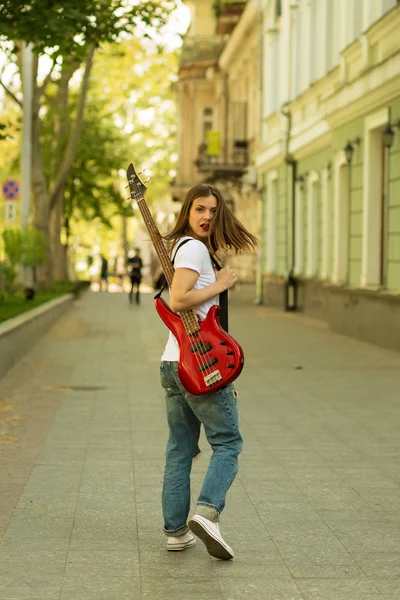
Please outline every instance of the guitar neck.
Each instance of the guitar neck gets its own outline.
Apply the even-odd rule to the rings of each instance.
[[[169,287],[171,286],[174,273],[174,269],[160,233],[155,223],[145,200],[142,198],[137,200],[138,205],[149,233],[152,242],[160,262]]]
[[[173,277],[175,271],[168,253],[160,233],[155,223],[145,200],[144,197],[136,198],[136,200],[138,205],[158,257],[169,287],[171,286]],[[193,309],[179,313],[186,330],[188,334],[193,334],[199,330],[198,320],[195,311]]]

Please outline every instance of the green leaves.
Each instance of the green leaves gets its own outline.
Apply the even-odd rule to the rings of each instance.
[[[5,253],[8,260],[9,265],[13,268],[19,265],[33,267],[44,262],[47,247],[47,243],[41,231],[28,227],[21,229],[6,229],[3,233],[3,237]]]
[[[172,9],[176,6],[175,0],[152,0],[134,3],[120,0],[4,0],[0,4],[0,40],[21,40],[33,44],[37,53],[49,49],[52,54],[68,55],[80,57],[84,55],[84,48],[92,43],[98,46],[105,42],[117,41],[125,34],[134,35],[136,28],[140,27],[144,36],[150,35],[152,28],[156,29],[163,25]]]

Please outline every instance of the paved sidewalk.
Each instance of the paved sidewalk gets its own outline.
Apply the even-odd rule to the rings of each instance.
[[[246,367],[238,382],[242,434],[245,442],[238,476],[230,492],[221,528],[236,557],[231,563],[210,559],[201,543],[182,553],[166,553],[162,525],[160,498],[166,436],[163,395],[158,380],[158,363],[168,332],[154,311],[152,295],[143,295],[142,306],[129,306],[126,294],[86,293],[24,360],[0,382],[0,600],[298,600],[398,600],[400,592],[400,355],[334,334],[315,321],[252,305],[249,287],[232,294],[231,331],[245,349]],[[203,455],[193,468],[193,503],[199,490],[210,454],[202,438]]]

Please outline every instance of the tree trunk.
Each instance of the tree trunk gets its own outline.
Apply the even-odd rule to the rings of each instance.
[[[66,260],[67,254],[64,245],[61,241],[61,234],[64,210],[64,190],[60,190],[60,198],[56,203],[50,213],[50,245],[52,260],[52,274],[54,281],[68,281],[68,269]]]
[[[95,46],[89,46],[87,55],[85,69],[82,81],[80,95],[77,109],[77,113],[73,124],[60,167],[54,182],[51,187],[50,196],[51,205],[53,206],[57,199],[61,188],[64,186],[69,175],[72,164],[75,159],[83,123],[85,105],[89,84],[90,75],[93,63],[93,58],[95,50]]]
[[[57,175],[65,153],[71,126],[71,122],[69,112],[69,84],[72,77],[79,66],[79,62],[71,60],[65,60],[63,65],[59,82],[55,105],[57,108],[54,129],[54,138],[55,142],[53,158],[51,168],[53,181],[57,178]],[[52,259],[52,273],[54,281],[68,281],[66,258],[67,254],[61,241],[61,235],[62,225],[64,218],[64,185],[62,185],[57,194],[51,201],[50,226],[50,244]]]
[[[39,112],[40,106],[40,90],[37,84],[38,55],[34,55],[33,64],[33,77],[32,140],[32,184],[33,206],[33,223],[36,228],[43,233],[47,241],[49,241],[49,228],[50,200],[46,180],[44,176],[41,150],[40,131],[41,133]],[[36,281],[39,287],[49,287],[52,283],[52,268],[50,247],[49,246],[44,263],[36,268]]]
[[[55,125],[55,136],[58,141],[56,155],[57,163],[50,195],[50,208],[51,212],[50,225],[50,244],[53,263],[53,278],[58,281],[68,281],[70,268],[68,262],[69,258],[68,247],[65,248],[61,242],[61,229],[64,218],[64,187],[76,154],[84,117],[84,110],[93,58],[94,47],[89,47],[76,116],[72,128],[69,113],[69,82],[80,64],[75,61],[65,61],[63,67],[59,84],[59,90],[57,95],[58,119]]]

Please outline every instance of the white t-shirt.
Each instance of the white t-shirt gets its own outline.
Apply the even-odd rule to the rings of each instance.
[[[175,246],[175,248],[186,238],[191,240],[179,248],[176,254],[174,262],[174,268],[187,268],[196,271],[199,275],[193,289],[201,289],[210,285],[215,282],[216,278],[212,262],[207,248],[204,243],[189,236],[185,236],[180,239]],[[179,347],[176,338],[170,331],[169,336],[161,361],[178,361],[179,357]],[[205,318],[211,306],[219,304],[219,297],[215,296],[204,303],[196,307],[195,311],[201,320]],[[175,256],[173,250],[172,256]]]

